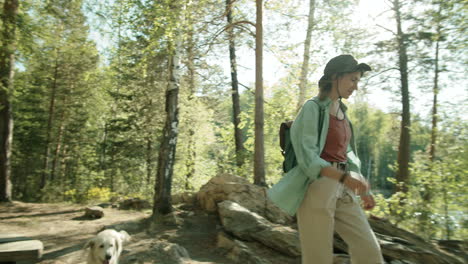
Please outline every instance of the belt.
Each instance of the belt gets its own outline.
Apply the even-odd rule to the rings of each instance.
[[[342,171],[346,171],[348,170],[347,165],[347,163],[345,162],[330,162],[333,167],[338,169]]]

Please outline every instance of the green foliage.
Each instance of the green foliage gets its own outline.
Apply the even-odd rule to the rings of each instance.
[[[464,239],[468,232],[466,221],[467,194],[465,190],[468,188],[467,182],[462,179],[468,172],[466,166],[468,159],[463,153],[467,152],[467,143],[463,143],[455,145],[450,145],[448,153],[431,163],[426,152],[417,152],[411,165],[412,180],[409,186],[408,193],[396,193],[386,199],[381,195],[376,196],[377,207],[372,213],[389,219],[405,228],[416,231],[420,235],[428,239]],[[453,142],[454,138],[449,134],[445,134],[445,141]],[[466,139],[466,129],[460,137]]]

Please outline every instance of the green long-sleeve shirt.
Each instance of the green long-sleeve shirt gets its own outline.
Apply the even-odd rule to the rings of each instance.
[[[326,142],[327,134],[329,126],[329,106],[331,101],[328,97],[323,100],[319,100],[317,96],[306,102],[293,123],[291,130],[291,140],[295,153],[298,165],[289,171],[282,177],[280,181],[266,192],[271,201],[290,215],[295,215],[305,195],[308,185],[313,181],[320,177],[320,172],[322,168],[332,165],[320,157]],[[350,171],[360,173],[360,161],[356,154],[354,134],[352,126],[350,121],[352,136],[347,149],[347,162]],[[323,123],[321,128],[319,128],[319,115],[322,108],[323,114]],[[342,103],[341,108],[345,114],[345,118],[349,120],[346,115],[346,106]],[[321,130],[319,139],[319,130]]]

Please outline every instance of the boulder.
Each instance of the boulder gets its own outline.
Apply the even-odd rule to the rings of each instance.
[[[245,243],[235,239],[230,238],[228,235],[223,232],[219,232],[217,238],[217,247],[225,249],[227,252],[226,256],[233,261],[233,263],[259,264],[270,264],[271,262],[261,258],[255,254],[255,252]]]
[[[131,210],[129,209],[137,210],[150,209],[151,207],[150,203],[148,201],[140,199],[141,198],[129,198],[119,202],[119,209],[126,210]]]
[[[436,242],[435,240],[437,247],[445,251],[454,255],[459,256],[468,261],[468,241],[456,240],[437,240]]]
[[[197,195],[197,199],[201,208],[209,212],[218,212],[223,228],[228,233],[234,236],[230,241],[218,236],[218,246],[224,248],[231,248],[230,252],[247,256],[249,251],[248,246],[257,243],[264,248],[280,252],[282,256],[300,258],[300,246],[298,233],[293,227],[292,218],[281,211],[268,200],[265,194],[266,189],[249,183],[246,179],[228,174],[222,174],[213,178],[201,188]],[[369,222],[377,237],[386,263],[397,264],[415,264],[419,263],[436,264],[458,264],[466,263],[467,255],[467,243],[462,241],[428,241],[408,231],[397,227],[386,220],[370,216]],[[346,243],[335,233],[334,244],[335,252],[346,253],[348,249]],[[350,263],[349,257],[344,254],[334,256],[334,263]],[[243,259],[238,256],[233,259]],[[243,240],[238,243],[236,239]]]
[[[349,264],[351,263],[350,260],[349,256],[345,254],[334,254],[333,264]]]
[[[184,192],[180,193],[172,194],[171,199],[173,205],[180,204],[193,205],[196,203],[197,199],[197,193],[195,192]]]
[[[222,224],[225,230],[231,233],[235,236],[244,240],[251,241],[257,241],[268,247],[276,250],[286,255],[294,257],[300,256],[300,247],[298,235],[298,232],[290,227],[274,224],[256,213],[252,212],[238,204],[234,202],[226,200],[218,204],[218,210]]]
[[[161,216],[162,217],[161,221],[164,225],[169,226],[178,227],[182,226],[183,222],[183,219],[179,217],[176,211],[174,211],[165,215]]]
[[[177,264],[181,264],[185,263],[190,262],[190,257],[186,249],[178,244],[167,242],[159,242],[153,246],[151,250],[155,255],[159,256],[161,260],[158,261],[158,263]]]
[[[249,181],[243,178],[229,174],[221,174],[213,178],[203,186],[197,194],[197,199],[202,209],[203,209],[209,212],[217,212],[217,203],[227,200],[235,202],[252,212],[254,212],[265,217],[270,221],[277,224],[290,225],[293,223],[293,218],[276,207],[266,196],[266,188],[251,184]]]
[[[397,260],[403,260],[409,263],[442,264],[460,264],[465,263],[462,259],[447,253],[441,250],[431,243],[416,235],[406,230],[399,228],[388,221],[371,217],[369,218],[369,222],[378,239],[382,249],[382,252],[385,258],[390,261]]]
[[[92,207],[87,207],[85,208],[85,212],[84,217],[87,218],[91,218],[95,219],[102,218],[104,215],[104,211],[102,207],[98,206],[90,206]]]

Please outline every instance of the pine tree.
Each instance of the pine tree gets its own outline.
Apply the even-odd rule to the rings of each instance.
[[[15,0],[5,0],[3,5],[2,28],[2,41],[0,49],[0,202],[7,202],[12,200],[11,194],[10,167],[11,147],[13,128],[13,122],[11,100],[11,94],[13,91],[13,84],[16,43],[16,22],[19,5],[19,1]]]

